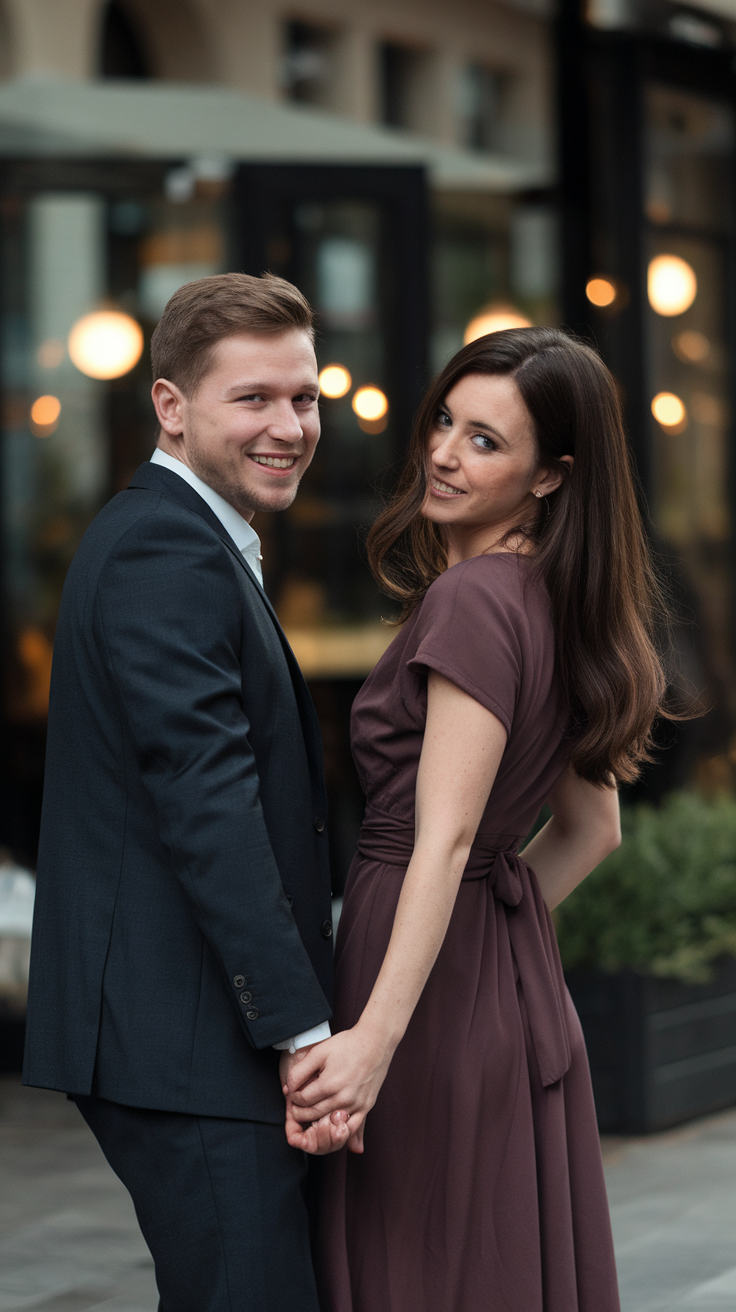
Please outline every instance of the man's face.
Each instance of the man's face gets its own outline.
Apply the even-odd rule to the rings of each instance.
[[[194,395],[188,398],[173,384],[161,379],[154,383],[152,394],[161,428],[160,447],[190,467],[200,478],[220,494],[249,522],[255,511],[281,511],[292,504],[302,477],[311,461],[320,435],[318,371],[314,348],[307,332],[292,329],[273,335],[240,334],[223,339],[214,348],[211,367]]]

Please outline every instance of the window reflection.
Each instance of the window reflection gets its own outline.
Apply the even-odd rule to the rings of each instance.
[[[294,505],[281,517],[257,516],[254,525],[262,536],[267,587],[304,671],[311,677],[366,675],[394,634],[380,620],[387,609],[360,556],[358,540],[375,515],[379,477],[391,463],[395,440],[391,408],[392,374],[386,355],[386,326],[390,310],[391,282],[386,265],[383,211],[378,203],[337,200],[320,203],[301,203],[284,213],[282,230],[273,235],[272,244],[287,266],[282,270],[300,286],[316,309],[318,322],[317,355],[327,383],[321,400],[322,438]]]
[[[725,240],[732,208],[731,155],[735,139],[732,107],[704,96],[656,85],[648,88],[646,99],[646,215],[649,221],[647,260],[650,272],[647,328],[649,397],[652,404],[651,426],[654,457],[652,510],[657,531],[682,561],[701,605],[705,640],[716,671],[726,687],[731,684],[730,621],[732,584],[730,559],[732,527],[729,503],[729,435],[731,423],[727,363],[727,256]],[[660,305],[651,271],[669,269],[681,276],[680,299],[663,283]],[[659,398],[670,395],[681,404],[677,416],[672,402],[668,411]]]
[[[65,573],[86,527],[113,491],[125,487],[138,464],[149,457],[155,441],[146,344],[168,297],[184,282],[224,268],[226,245],[223,181],[192,179],[188,201],[167,199],[163,168],[151,180],[142,175],[140,191],[109,196],[94,188],[69,192],[35,189],[5,192],[1,208],[2,368],[4,387],[2,462],[4,578],[7,612],[4,695],[6,715],[16,725],[42,725],[46,714],[54,630]],[[128,333],[127,354],[122,359],[122,330]],[[99,327],[81,341],[83,327]]]

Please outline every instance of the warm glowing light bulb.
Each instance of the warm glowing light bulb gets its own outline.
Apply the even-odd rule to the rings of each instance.
[[[660,392],[653,399],[651,403],[652,413],[657,421],[664,427],[668,429],[681,428],[684,424],[687,415],[686,408],[680,397],[670,392]]]
[[[710,352],[711,347],[708,338],[701,332],[694,330],[685,330],[675,335],[672,341],[672,347],[675,354],[682,361],[688,363],[699,363],[706,359]]]
[[[677,256],[669,255],[660,255],[651,260],[648,267],[648,296],[650,304],[655,312],[663,316],[670,317],[684,313],[693,303],[697,294],[697,280],[694,270],[686,261]]]
[[[463,340],[466,345],[488,334],[509,329],[531,327],[531,321],[513,306],[502,304],[493,304],[484,309],[469,322],[465,330]]]
[[[607,278],[597,277],[590,279],[586,285],[586,297],[594,305],[601,308],[609,306],[615,301],[617,292],[615,284]]]
[[[333,400],[345,396],[352,386],[352,376],[346,368],[338,364],[332,364],[323,368],[319,374],[319,382],[322,395]]]
[[[361,419],[372,422],[382,419],[388,412],[388,401],[383,391],[374,386],[365,386],[357,390],[352,400],[352,407],[356,415]]]
[[[48,436],[56,430],[61,410],[61,403],[57,397],[47,394],[37,398],[31,406],[30,415],[30,424],[31,430],[36,436],[43,437]]]
[[[75,366],[87,376],[98,379],[110,379],[123,376],[136,365],[142,354],[144,341],[141,328],[131,316],[119,311],[101,311],[86,315],[78,320],[70,332],[67,345],[70,358]]]

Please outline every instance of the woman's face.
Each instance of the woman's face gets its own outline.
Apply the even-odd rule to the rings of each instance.
[[[532,420],[514,380],[510,376],[469,374],[457,381],[437,413],[429,445],[429,485],[423,509],[424,516],[447,529],[448,545],[458,548],[462,558],[494,548],[507,531],[520,523],[527,523],[539,510],[538,490],[543,497],[560,485],[561,473],[540,468]]]

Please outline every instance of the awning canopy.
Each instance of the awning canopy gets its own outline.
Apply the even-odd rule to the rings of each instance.
[[[0,84],[0,155],[116,155],[173,158],[205,156],[253,162],[361,164],[420,164],[427,167],[432,186],[442,189],[508,192],[550,185],[548,168],[504,155],[458,149],[397,129],[365,124],[319,110],[270,102],[227,88],[175,83],[77,82],[25,77]]]

